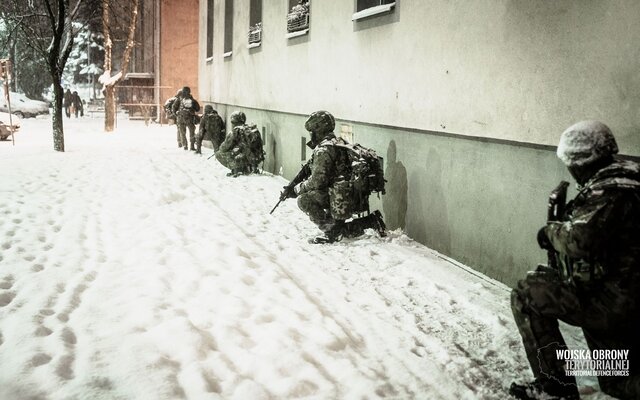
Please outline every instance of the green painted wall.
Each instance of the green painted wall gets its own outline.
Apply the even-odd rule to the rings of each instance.
[[[379,200],[373,195],[371,199],[372,208],[382,210],[390,229],[403,229],[411,238],[505,283],[512,285],[528,271],[546,260],[546,253],[538,248],[535,237],[538,229],[545,223],[547,196],[560,180],[570,180],[570,176],[556,156],[553,148],[536,147],[446,135],[436,132],[420,132],[348,122],[337,120],[337,133],[344,123],[352,127],[354,141],[372,148],[384,157],[388,193]],[[301,137],[309,137],[303,126],[307,116],[214,104],[217,110],[228,117],[235,110],[245,111],[248,121],[258,124],[265,137],[266,170],[291,179],[297,172],[301,163]],[[574,185],[569,194],[575,193]]]

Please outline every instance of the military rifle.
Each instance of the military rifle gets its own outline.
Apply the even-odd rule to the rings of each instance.
[[[547,223],[561,221],[564,215],[566,206],[566,198],[569,182],[565,181],[561,181],[557,187],[550,193],[548,203]],[[569,279],[570,277],[569,265],[562,265],[563,263],[559,259],[559,254],[552,248],[547,250],[548,262],[549,267],[559,271],[559,272],[563,278]],[[564,269],[561,272],[560,269]]]
[[[307,178],[311,175],[311,169],[309,163],[305,163],[302,167],[298,173],[288,185],[284,187],[280,195],[279,200],[270,212],[271,215],[279,205],[285,200],[289,198],[289,194],[293,191],[295,186]]]

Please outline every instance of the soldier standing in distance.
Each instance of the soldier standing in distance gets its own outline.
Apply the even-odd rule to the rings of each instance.
[[[173,110],[173,105],[180,97],[182,90],[178,90],[174,96],[166,100],[164,104],[165,113],[168,120],[173,120],[176,125],[177,140],[179,148],[186,146],[186,143],[183,145],[180,135],[180,131],[177,126],[177,118]]]
[[[225,123],[211,105],[206,105],[204,108],[204,113],[201,120],[196,138],[196,154],[201,154],[201,148],[202,142],[207,134],[212,142],[214,152],[217,152],[225,136]]]
[[[79,113],[81,117],[84,115],[82,99],[80,97],[77,91],[72,92],[72,100],[71,100],[74,107],[74,114],[77,119]]]
[[[196,113],[200,110],[200,105],[191,95],[191,91],[189,87],[186,86],[182,88],[181,94],[179,99],[173,103],[172,108],[173,113],[176,115],[179,134],[184,150],[187,150],[187,145],[186,130],[189,129],[190,150],[195,151],[195,126],[194,122]]]
[[[221,144],[218,151],[215,152],[216,159],[224,166],[232,170],[226,175],[234,177],[247,173],[249,168],[248,159],[248,151],[245,132],[246,130],[246,115],[240,111],[236,111],[231,114],[230,119],[232,125],[232,129],[226,136],[224,140]]]
[[[640,399],[640,234],[640,165],[634,162],[617,160],[614,156],[619,150],[609,127],[598,121],[584,121],[571,126],[562,135],[556,152],[578,184],[579,193],[567,206],[563,220],[549,223],[538,232],[539,247],[555,251],[564,265],[563,272],[542,266],[519,282],[511,296],[512,309],[536,381],[524,384],[512,384],[510,394],[519,399],[579,399],[575,377],[566,375],[563,360],[558,360],[555,350],[567,348],[557,324],[559,320],[582,328],[590,349],[629,350],[629,376],[598,376],[602,392],[621,399]]]

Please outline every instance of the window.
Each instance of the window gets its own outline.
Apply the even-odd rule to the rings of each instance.
[[[356,13],[353,13],[352,20],[356,20],[391,11],[395,5],[395,0],[356,0]]]
[[[262,36],[262,0],[251,0],[250,5],[250,15],[249,38],[249,47],[256,47],[260,45]]]
[[[310,18],[310,4],[309,0],[289,0],[289,12],[287,16],[287,37],[293,37],[308,33],[309,28]]]
[[[207,40],[206,57],[210,59],[213,55],[213,41],[214,7],[214,0],[207,0]]]
[[[225,0],[225,25],[224,48],[224,56],[227,57],[232,55],[233,43],[233,0]]]

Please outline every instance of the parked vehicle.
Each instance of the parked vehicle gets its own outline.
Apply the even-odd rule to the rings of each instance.
[[[9,114],[4,112],[0,112],[0,141],[6,140],[11,137],[10,122]],[[13,132],[14,134],[19,130],[21,125],[21,121],[19,117],[15,115],[11,115],[11,121],[13,128]]]
[[[27,118],[34,117],[41,114],[49,114],[49,104],[45,102],[36,100],[30,99],[23,94],[15,92],[10,92],[11,108],[11,113],[22,118]],[[0,112],[9,112],[6,99],[2,93],[0,96]]]

